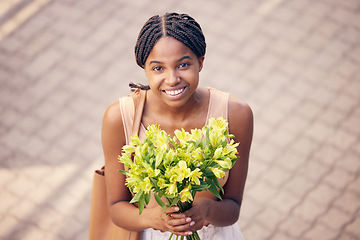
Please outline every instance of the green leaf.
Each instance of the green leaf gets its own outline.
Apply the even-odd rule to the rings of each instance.
[[[196,191],[200,191],[208,189],[210,186],[209,184],[204,184],[200,185],[192,185],[192,190]]]
[[[143,193],[145,193],[141,190],[131,199],[130,203],[140,202],[138,201],[143,197]]]
[[[205,168],[204,174],[206,178],[206,181],[209,177],[210,178],[215,176],[213,172],[208,168],[206,170]],[[209,167],[212,165],[208,166]]]
[[[118,171],[125,175],[128,175],[126,174],[130,171],[120,170]]]
[[[214,177],[212,179],[217,188],[221,190],[222,193],[224,193],[224,191],[220,183],[219,182],[218,178]]]
[[[161,189],[158,187],[157,181],[158,183],[157,179],[156,179],[152,177],[150,177],[150,180],[153,185],[154,191],[157,192]]]
[[[210,178],[206,179],[206,182],[211,186],[208,188],[211,193],[221,200],[222,200],[222,199],[217,189],[215,183],[211,180],[213,179],[208,179]]]
[[[207,128],[206,133],[206,143],[210,143],[210,128]]]
[[[145,201],[146,205],[148,205],[150,201],[151,196],[151,192],[144,194]]]
[[[139,214],[140,216],[143,211],[145,206],[145,201],[144,197],[143,197],[139,199],[138,204],[139,212]]]
[[[174,206],[178,204],[177,203],[180,201],[180,197],[176,197],[168,200],[170,200],[170,206]]]
[[[156,200],[158,204],[162,207],[162,213],[164,213],[166,209],[166,205],[162,200],[160,196],[158,194],[154,193],[155,200]]]

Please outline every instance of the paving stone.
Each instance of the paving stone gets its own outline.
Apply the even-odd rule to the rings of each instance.
[[[5,235],[6,237],[8,231],[18,224],[18,219],[14,218],[16,217],[10,216],[9,215],[5,218],[0,219],[2,227],[0,230],[0,237],[3,239],[11,239],[9,238],[5,238]]]
[[[270,236],[272,237],[268,239],[284,240],[288,240],[289,239],[289,235],[286,234],[280,231],[277,231],[274,235]]]
[[[345,212],[340,209],[334,207],[330,209],[329,210],[325,215],[324,215],[319,218],[318,221],[334,230],[337,232],[340,232],[343,226],[352,221],[352,217],[350,216]]]
[[[334,188],[325,184],[321,184],[323,185],[319,185],[314,189],[310,192],[307,199],[311,200],[315,202],[320,205],[327,206],[337,197],[341,194]]]
[[[333,239],[337,237],[337,231],[334,230],[325,226],[322,224],[316,224],[313,228],[306,232],[304,236],[307,239],[321,239],[328,240]]]
[[[286,182],[285,182],[283,187],[284,189],[300,199],[304,197],[305,197],[306,193],[308,193],[313,187],[314,189],[314,182],[311,180],[310,180],[307,178],[297,174],[293,174],[293,177],[289,180]]]
[[[262,176],[262,181],[264,181],[271,186],[275,188],[278,188],[290,179],[291,179],[291,172],[286,171],[285,169],[279,168],[273,168],[275,167],[267,169],[267,170]]]
[[[329,127],[333,128],[337,126],[342,123],[346,119],[345,115],[341,114],[339,114],[338,110],[335,109],[330,107],[323,110],[322,113],[318,118],[319,122],[322,122]]]
[[[360,197],[360,189],[358,187],[360,182],[360,178],[358,177],[357,176],[356,180],[355,180],[351,183],[349,184],[348,189],[355,193],[357,193]]]
[[[266,173],[269,166],[263,163],[265,162],[257,161],[252,161],[254,162],[250,162],[249,167],[249,173],[250,171],[249,177],[247,181],[256,181],[256,179],[260,177],[265,173]]]
[[[273,206],[274,208],[281,212],[281,215],[285,215],[291,211],[301,203],[302,199],[303,198],[300,198],[290,192],[286,191],[279,191],[274,198],[270,199],[269,200],[269,205]]]
[[[46,232],[41,229],[37,228],[31,228],[26,234],[26,238],[29,239],[42,239],[46,236],[45,235]]]
[[[357,141],[357,137],[354,133],[346,131],[341,129],[337,129],[332,135],[328,142],[333,145],[342,150],[348,149],[350,145],[351,147]]]
[[[47,31],[43,31],[36,35],[34,39],[32,39],[27,43],[25,48],[21,49],[21,52],[18,53],[28,59],[33,59],[37,55],[42,52],[44,48],[48,48],[51,44],[53,42],[54,42],[57,37],[59,37]]]
[[[30,65],[28,65],[25,69],[25,73],[31,77],[29,78],[36,78],[40,76],[50,69],[52,67],[59,61],[60,61],[61,57],[62,54],[58,51],[54,49],[49,49],[38,56],[32,61]]]
[[[346,191],[344,194],[337,198],[334,202],[334,206],[335,206],[343,211],[347,213],[348,216],[355,212],[360,206],[360,200],[359,202],[360,197],[359,195],[354,193],[350,191]]]
[[[257,215],[256,220],[257,221],[268,229],[276,229],[279,224],[286,218],[286,216],[274,208],[272,208],[271,207],[263,210],[261,213]]]
[[[251,197],[246,195],[244,195],[244,199],[242,203],[242,209],[241,207],[240,217],[238,221],[239,224],[241,228],[242,229],[249,225],[254,217],[258,215],[262,210],[262,208],[263,206],[257,202],[256,197],[255,199]]]
[[[360,218],[358,215],[357,218],[347,226],[346,227],[346,231],[347,231],[354,235],[355,236],[359,237],[360,235],[360,230],[358,226],[359,226],[360,222]]]
[[[243,232],[244,239],[248,239],[252,238],[257,239],[266,239],[272,236],[272,230],[270,230],[259,224],[254,224],[242,230],[242,234]]]
[[[347,240],[358,240],[359,238],[359,237],[350,233],[344,232],[342,232],[341,235],[339,235],[338,239]]]
[[[301,204],[297,206],[296,207],[293,212],[293,217],[299,217],[308,222],[313,222],[317,218],[325,213],[327,209],[327,205],[321,205],[308,198],[304,198]]]
[[[346,183],[345,179],[346,180],[350,180],[348,179],[354,178],[354,176],[360,169],[360,165],[358,161],[358,154],[353,151],[348,151],[348,152],[344,154],[343,158],[339,161],[336,162],[336,167],[337,167],[344,171],[348,174],[350,173],[352,173],[345,178],[343,183]]]
[[[288,239],[302,239],[301,237],[304,232],[311,228],[312,224],[310,221],[307,221],[303,219],[300,217],[289,217],[289,218],[282,222],[280,226],[279,227],[280,230],[284,232],[288,235]]]
[[[354,180],[354,176],[347,171],[344,170],[340,168],[335,168],[329,174],[324,177],[323,181],[331,186],[340,190],[345,189],[348,184]]]

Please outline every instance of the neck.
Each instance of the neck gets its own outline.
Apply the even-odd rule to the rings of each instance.
[[[163,102],[158,100],[157,98],[156,104],[151,104],[152,107],[151,110],[162,116],[167,117],[171,119],[175,119],[178,121],[184,120],[188,118],[194,114],[198,110],[202,103],[202,100],[201,95],[199,90],[198,90],[194,92],[194,93],[188,100],[184,105],[177,107],[170,106]],[[152,97],[150,93],[150,101]],[[155,99],[158,96],[154,96]]]
[[[204,95],[205,91],[198,89],[188,100],[185,104],[179,107],[172,107],[166,104],[162,101],[156,96],[149,91],[147,95],[147,99],[143,115],[143,122],[145,125],[150,124],[158,124],[172,128],[185,127],[191,125],[198,123],[202,123],[206,117],[208,104],[206,96]]]

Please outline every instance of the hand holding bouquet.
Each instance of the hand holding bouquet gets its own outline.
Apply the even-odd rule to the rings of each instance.
[[[228,133],[228,123],[221,117],[217,119],[213,118],[209,119],[209,124],[200,129],[192,129],[191,132],[187,132],[183,129],[174,131],[175,136],[172,138],[168,135],[156,125],[150,125],[145,133],[146,138],[141,142],[137,135],[133,137],[130,144],[123,147],[122,154],[118,160],[130,169],[126,171],[119,170],[127,176],[126,181],[126,185],[134,196],[130,203],[138,202],[139,214],[141,214],[144,208],[150,201],[151,194],[153,194],[158,204],[165,210],[167,206],[178,206],[181,213],[191,208],[196,192],[208,190],[217,197],[221,199],[219,192],[224,190],[217,179],[225,177],[225,172],[231,170],[237,159],[237,147],[239,143],[235,143],[232,139],[234,136]],[[186,239],[200,239],[196,232]],[[164,197],[166,204],[162,199]]]

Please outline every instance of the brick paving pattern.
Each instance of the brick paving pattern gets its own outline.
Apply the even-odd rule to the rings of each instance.
[[[214,87],[226,91],[248,102],[254,111],[255,129],[249,173],[239,224],[246,240],[333,239],[350,240],[360,239],[360,0],[299,0],[287,1],[283,0],[161,1],[40,0],[30,1],[20,0],[1,11],[0,26],[0,203],[0,238],[6,240],[64,239],[73,240],[87,239],[92,171],[103,164],[100,133],[102,115],[107,105],[130,92],[126,84],[130,81],[146,83],[145,74],[135,64],[133,49],[138,32],[145,21],[152,15],[173,11],[189,13],[201,23],[208,43],[205,66],[201,74],[201,85]]]

